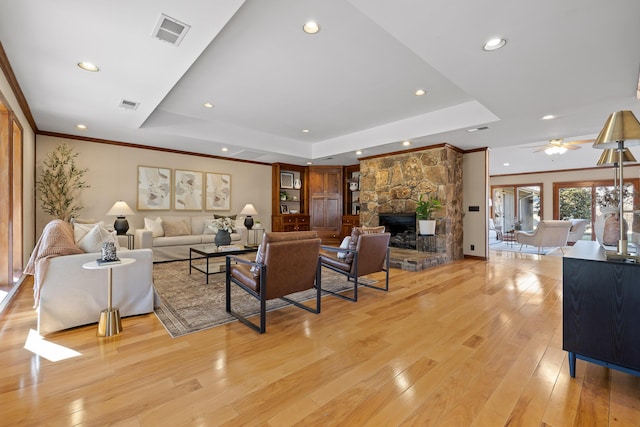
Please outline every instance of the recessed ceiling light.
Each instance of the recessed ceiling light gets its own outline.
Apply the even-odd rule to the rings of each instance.
[[[315,34],[319,32],[320,28],[318,24],[313,21],[309,21],[303,25],[303,31],[306,33],[311,34]]]
[[[96,72],[99,71],[99,67],[98,67],[92,63],[82,61],[84,62],[81,62],[77,63],[77,66],[86,71],[92,72]]]
[[[402,144],[404,146],[410,146],[411,144],[411,142],[407,140],[405,141],[403,141]]]
[[[363,151],[359,150],[355,152],[356,155],[360,155],[363,153],[361,152]]]
[[[203,107],[206,108],[212,108],[215,106],[211,103],[207,102],[203,104]]]
[[[75,127],[80,130],[86,130],[87,128],[87,126],[83,124],[77,124]]]
[[[414,92],[415,97],[416,96],[422,96],[426,94],[426,91],[423,89],[419,89]]]
[[[510,166],[510,163],[504,163],[503,166]]]
[[[506,39],[502,38],[492,38],[485,43],[483,47],[484,51],[493,51],[499,49],[505,45],[506,43]]]
[[[228,151],[228,148],[224,147],[221,149],[221,151],[226,152]]]
[[[310,133],[310,130],[308,129],[302,129],[302,132],[305,133]]]
[[[306,163],[307,165],[311,165],[314,163],[310,161],[307,161]]]
[[[549,114],[544,116],[540,119],[543,120],[551,120],[556,118],[556,116],[552,114]]]
[[[468,130],[466,131],[470,133],[479,131],[488,129],[487,125],[482,127],[478,127],[476,128],[466,129]]]

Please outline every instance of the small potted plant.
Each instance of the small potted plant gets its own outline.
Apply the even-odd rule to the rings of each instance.
[[[435,197],[429,196],[424,200],[422,193],[419,197],[416,208],[416,218],[418,219],[419,229],[419,234],[424,235],[431,235],[435,234],[436,221],[432,219],[432,214],[435,210],[443,207],[441,201]]]
[[[288,192],[284,191],[280,191],[280,200],[284,201],[288,200],[289,196]]]

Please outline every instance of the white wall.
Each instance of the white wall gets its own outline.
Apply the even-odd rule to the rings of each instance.
[[[464,255],[483,257],[488,257],[488,150],[466,153],[463,157],[463,227],[464,239],[463,237]],[[469,206],[479,206],[479,212],[469,212]],[[474,250],[470,249],[473,244]]]
[[[36,175],[40,177],[43,159],[61,142],[67,143],[78,155],[76,161],[77,167],[90,169],[84,177],[91,188],[81,190],[80,200],[84,207],[79,217],[101,219],[107,224],[113,224],[115,217],[105,214],[117,200],[124,200],[136,212],[136,216],[126,216],[131,228],[144,228],[144,216],[156,217],[163,215],[202,215],[205,211],[137,211],[137,166],[152,166],[206,172],[231,174],[231,211],[206,211],[207,214],[236,214],[248,203],[252,203],[260,215],[253,218],[259,220],[269,232],[271,225],[271,165],[265,165],[211,158],[146,149],[38,135],[36,147]],[[36,217],[36,228],[39,235],[44,226],[51,218],[39,208]]]

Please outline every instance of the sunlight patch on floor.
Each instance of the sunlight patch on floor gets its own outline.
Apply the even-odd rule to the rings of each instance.
[[[24,348],[50,361],[55,362],[79,356],[81,355],[81,353],[63,346],[47,341],[41,336],[35,330],[31,329],[25,343]]]

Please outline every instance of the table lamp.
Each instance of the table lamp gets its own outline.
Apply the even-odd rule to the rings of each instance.
[[[253,226],[254,222],[252,215],[258,215],[258,213],[252,204],[246,204],[239,214],[242,215],[246,215],[244,222],[245,227],[249,230],[251,230]]]
[[[620,230],[620,236],[617,247],[617,255],[623,257],[628,256],[627,237],[622,226],[623,216],[623,190],[624,186],[623,171],[625,145],[630,146],[640,145],[640,124],[632,111],[617,111],[610,115],[600,133],[594,142],[593,147],[599,149],[616,149],[618,157],[619,179],[619,190],[618,195]]]
[[[111,208],[107,213],[107,215],[112,216],[118,216],[114,223],[114,228],[118,235],[125,235],[129,227],[128,221],[126,220],[125,215],[135,215],[135,214],[125,201],[117,201]]]

